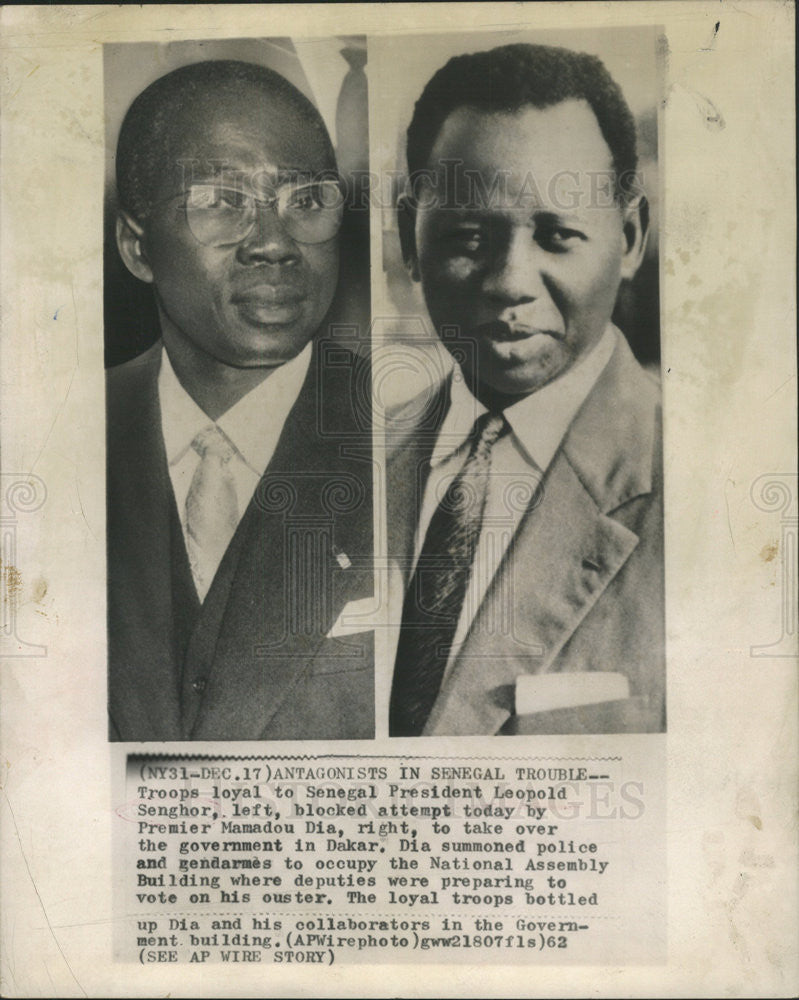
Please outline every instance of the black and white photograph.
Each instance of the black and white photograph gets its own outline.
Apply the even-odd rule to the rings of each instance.
[[[389,384],[393,365],[404,396],[414,364],[420,385],[411,399],[396,398],[386,412],[389,559],[401,580],[402,602],[390,698],[389,729],[391,736],[659,732],[665,728],[663,480],[658,293],[658,112],[662,37],[654,27],[611,32],[508,35],[432,37],[407,70],[388,107],[408,128],[398,138],[396,220],[385,219],[385,298],[398,318],[381,360],[381,383]]]
[[[784,0],[534,0],[517,3],[6,4],[0,10],[0,835],[0,995],[11,997],[671,998],[794,997],[799,991],[797,856],[799,586],[796,331],[795,7]]]
[[[348,635],[337,621],[350,605],[369,604],[372,593],[372,481],[368,327],[368,205],[358,204],[352,178],[368,164],[365,38],[308,42],[298,50],[290,39],[110,47],[105,54],[110,163],[115,169],[107,199],[105,316],[107,380],[109,707],[111,739],[127,741],[369,738],[375,734],[372,632]],[[326,121],[314,101],[309,75],[325,93],[338,84],[339,96]]]

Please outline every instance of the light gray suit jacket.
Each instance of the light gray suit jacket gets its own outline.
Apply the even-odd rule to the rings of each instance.
[[[443,684],[423,735],[660,731],[665,730],[665,672],[662,441],[659,387],[639,366],[623,337],[619,337],[612,357],[575,418],[525,514]],[[447,383],[423,405],[418,398],[393,415],[388,436],[388,544],[394,570],[409,582],[415,532],[432,450],[449,401]],[[612,671],[627,675],[631,698],[601,705],[559,709],[517,718],[513,695],[518,676],[557,671]],[[505,618],[500,628],[491,608],[497,593],[503,595]]]

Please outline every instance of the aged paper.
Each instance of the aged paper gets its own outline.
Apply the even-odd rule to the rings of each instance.
[[[736,4],[666,3],[260,5],[5,7],[2,13],[2,601],[2,990],[10,996],[478,995],[791,996],[797,991],[796,778],[797,545],[793,6],[772,1]],[[111,275],[104,246],[114,138],[127,103],[159,74],[192,60],[231,58],[270,64],[314,100],[331,136],[347,129],[336,100],[348,70],[341,48],[367,55],[369,166],[382,196],[370,205],[372,383],[374,404],[374,595],[348,603],[325,638],[356,641],[365,628],[374,631],[374,736],[267,736],[109,742],[104,371],[109,331],[102,300]],[[640,363],[659,376],[664,414],[666,726],[546,729],[501,740],[443,729],[414,740],[389,736],[394,635],[384,473],[390,441],[381,418],[450,364],[432,336],[418,291],[404,275],[394,211],[403,168],[401,138],[420,87],[450,56],[519,40],[597,52],[621,86],[639,124],[639,150],[655,216],[649,282],[634,301]],[[337,335],[356,357],[369,356],[369,339],[346,324]],[[600,700],[624,697],[610,663]],[[576,703],[548,690],[552,712]],[[651,122],[650,144],[640,149],[640,120]]]

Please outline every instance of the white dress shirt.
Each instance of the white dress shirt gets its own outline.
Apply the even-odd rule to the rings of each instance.
[[[180,384],[164,348],[162,355],[158,384],[162,428],[170,477],[185,539],[186,535],[186,498],[200,457],[191,445],[198,432],[215,423],[234,446],[235,454],[228,465],[235,483],[239,523],[273,455],[288,415],[299,395],[310,362],[312,347],[309,343],[298,356],[279,367],[214,422],[205,413]]]
[[[491,470],[482,525],[470,578],[447,666],[449,670],[487,593],[490,584],[526,511],[573,420],[612,355],[619,332],[610,324],[594,347],[563,375],[503,411],[511,431],[499,439],[492,448]],[[419,557],[430,521],[451,482],[465,463],[469,450],[467,442],[475,421],[487,408],[470,393],[459,366],[455,365],[451,374],[450,406],[441,427],[432,453],[415,540],[414,569]],[[495,592],[488,626],[501,631],[509,603],[508,596]]]

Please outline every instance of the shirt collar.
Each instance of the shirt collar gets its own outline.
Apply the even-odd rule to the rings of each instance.
[[[450,404],[436,439],[430,462],[432,467],[439,465],[461,448],[469,437],[475,422],[487,409],[480,401],[475,398],[468,388],[460,367],[456,362],[450,374]]]
[[[216,420],[216,425],[223,431],[247,465],[260,476],[271,458],[286,419],[298,397],[310,363],[312,348],[310,342],[299,355],[279,367]],[[173,465],[181,460],[199,431],[213,423],[181,385],[170,362],[167,352],[163,349],[158,384],[162,426],[168,464]]]
[[[596,345],[564,374],[506,409],[504,413],[515,438],[531,461],[543,472],[548,468],[574,418],[612,355],[619,332],[609,323]],[[450,383],[450,405],[440,430],[431,458],[431,467],[440,464],[462,447],[468,438],[475,421],[487,408],[474,397],[468,387],[458,364],[453,367]]]

